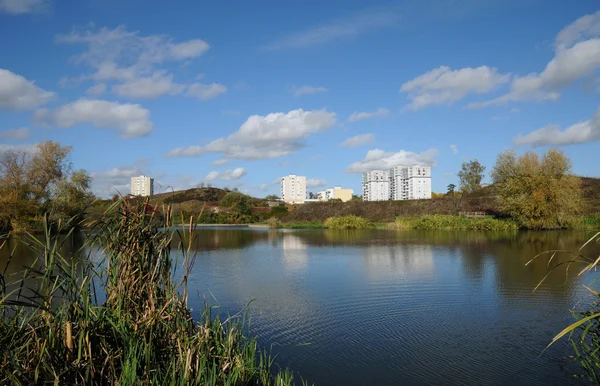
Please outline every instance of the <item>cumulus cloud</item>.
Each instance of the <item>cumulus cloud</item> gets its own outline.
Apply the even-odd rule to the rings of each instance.
[[[372,9],[367,9],[348,17],[335,20],[328,23],[313,27],[301,32],[284,37],[273,42],[264,47],[266,50],[276,50],[280,49],[306,47],[314,45],[327,43],[342,38],[346,38],[359,35],[377,29],[392,26],[399,20],[400,16],[399,12],[395,9],[385,8],[376,8]]]
[[[190,85],[189,84],[186,95],[194,97],[200,100],[208,100],[214,98],[223,93],[227,92],[227,87],[221,84],[216,83],[208,84],[194,83]]]
[[[559,98],[561,90],[580,79],[594,74],[600,67],[600,11],[584,16],[564,28],[557,36],[555,43],[555,55],[542,72],[515,77],[512,82],[510,92],[492,100],[470,104],[469,107],[475,108],[515,101],[530,101],[555,100]]]
[[[20,14],[35,13],[42,11],[48,6],[48,0],[0,0],[0,14],[2,12],[16,15]]]
[[[225,180],[230,181],[234,180],[238,180],[242,178],[247,175],[247,171],[243,167],[239,167],[231,170],[227,170],[222,172],[216,171],[211,171],[204,179],[204,181]]]
[[[107,129],[113,129],[120,132],[122,138],[132,138],[146,135],[153,130],[153,125],[150,121],[150,111],[137,104],[125,104],[100,100],[85,99],[81,99],[76,101],[62,106],[54,110],[44,109],[40,109],[36,111],[34,118],[40,124],[52,127],[69,128],[78,125],[90,124],[96,128]]]
[[[324,110],[318,110],[306,111],[299,109],[284,113],[272,113],[265,116],[255,115],[249,117],[236,132],[228,136],[217,139],[203,146],[193,146],[174,149],[167,153],[167,157],[191,157],[200,156],[207,153],[220,153],[224,159],[232,159],[255,160],[274,158],[288,155],[294,153],[305,145],[304,139],[312,134],[326,130],[335,124],[335,114]]]
[[[130,192],[131,177],[145,175],[145,166],[141,164],[119,167],[104,171],[98,171],[90,173],[92,180],[92,191],[99,196],[104,197],[119,193],[123,195],[129,194]]]
[[[326,185],[327,183],[327,181],[323,179],[307,179],[306,183],[306,187],[309,188],[321,187]]]
[[[293,93],[295,97],[312,94],[325,92],[329,90],[323,86],[317,87],[305,85],[297,88],[294,88]]]
[[[211,162],[211,165],[216,166],[221,166],[226,165],[230,162],[228,160],[220,159],[219,159]]]
[[[513,141],[518,145],[530,145],[533,147],[548,145],[553,146],[562,146],[599,141],[600,139],[600,107],[589,120],[577,123],[561,131],[559,125],[550,125],[527,134],[518,136]]]
[[[148,99],[155,98],[165,95],[178,95],[187,90],[186,95],[203,100],[209,99],[226,91],[226,87],[216,83],[205,85],[200,83],[182,84],[174,82],[174,75],[157,67],[168,62],[182,62],[201,57],[209,48],[209,44],[199,38],[182,42],[175,42],[171,37],[164,35],[143,36],[137,31],[128,31],[123,25],[113,29],[105,28],[95,29],[92,24],[88,29],[74,31],[68,34],[56,36],[56,41],[60,43],[85,45],[87,49],[82,53],[73,57],[72,61],[76,64],[85,65],[93,69],[93,73],[80,76],[77,80],[93,80],[99,82],[113,82],[112,89],[117,95],[131,98]]]
[[[340,144],[340,146],[345,147],[356,147],[372,143],[374,140],[374,135],[370,133],[366,134],[364,134],[351,137],[347,139]]]
[[[2,155],[9,151],[23,151],[29,154],[31,154],[35,153],[38,149],[37,150],[37,145],[33,144],[22,145],[18,145],[0,144],[0,155]]]
[[[350,115],[348,119],[348,122],[354,122],[362,120],[367,119],[378,117],[384,117],[390,112],[386,109],[384,108],[380,108],[375,111],[371,112],[355,112]]]
[[[416,153],[408,151],[402,150],[398,152],[386,152],[380,149],[374,149],[367,152],[367,153],[363,160],[353,163],[346,170],[351,173],[361,173],[380,169],[384,170],[392,168],[396,166],[405,165],[411,165],[416,164],[430,166],[434,166],[435,162],[434,158],[438,153],[436,149],[430,149],[421,153]]]
[[[450,148],[451,150],[453,155],[455,155],[459,153],[458,149],[456,145],[452,144],[451,146],[450,144]]]
[[[13,111],[28,110],[35,108],[48,102],[54,97],[54,93],[46,91],[36,86],[33,81],[29,81],[22,76],[15,74],[8,70],[0,68],[0,109],[5,109]]]
[[[449,105],[472,94],[484,94],[489,92],[498,86],[509,81],[511,75],[507,74],[500,74],[496,68],[491,68],[487,66],[482,66],[475,68],[468,67],[456,70],[446,66],[441,66],[405,83],[401,86],[400,91],[408,94],[408,98],[412,101],[406,108],[410,110],[416,110],[424,108],[431,105],[441,105],[445,104]]]
[[[13,140],[16,141],[20,141],[29,139],[31,132],[28,128],[20,128],[16,129],[10,129],[2,131],[0,131],[0,138],[5,139]]]

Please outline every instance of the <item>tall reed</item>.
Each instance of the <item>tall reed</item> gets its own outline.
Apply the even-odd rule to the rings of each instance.
[[[140,204],[119,201],[112,205],[92,229],[92,234],[84,248],[90,255],[89,259],[73,259],[60,253],[60,241],[47,232],[44,239],[30,238],[30,246],[39,251],[40,258],[32,267],[27,267],[19,278],[0,276],[0,384],[30,385],[46,383],[88,385],[292,385],[293,377],[290,371],[275,371],[273,357],[258,348],[256,338],[247,338],[248,326],[246,317],[221,318],[212,314],[212,309],[206,305],[200,321],[193,321],[188,303],[188,278],[194,263],[191,247],[194,243],[193,218],[185,229],[168,230],[172,223],[170,208],[164,208],[163,215],[146,203]],[[176,271],[181,264],[183,270],[181,281],[175,283]],[[180,265],[173,257],[173,251],[184,257]],[[97,252],[102,257],[93,262],[92,255]],[[27,283],[37,284],[27,292]]]

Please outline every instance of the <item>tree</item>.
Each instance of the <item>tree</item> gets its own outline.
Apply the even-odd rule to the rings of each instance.
[[[460,189],[462,193],[470,193],[480,188],[484,176],[483,172],[487,169],[477,161],[479,160],[473,160],[462,163],[461,170],[458,174],[460,181]]]
[[[533,229],[570,227],[581,204],[581,192],[580,179],[571,173],[571,162],[560,150],[552,149],[544,154],[541,161],[537,153],[529,152],[518,158],[514,152],[508,151],[500,154],[492,172],[492,178],[499,196],[501,210],[518,221],[521,226]]]
[[[43,215],[57,209],[53,207],[55,198],[63,199],[67,191],[73,193],[78,188],[80,194],[74,196],[69,193],[65,199],[69,206],[80,209],[88,204],[90,177],[83,171],[72,171],[72,165],[68,160],[71,150],[70,146],[62,146],[57,142],[44,142],[37,145],[35,152],[17,151],[9,151],[0,156],[0,212],[4,219],[4,223],[9,224],[15,231],[27,231],[29,226],[43,217]]]
[[[317,195],[315,193],[311,192],[309,192],[309,199],[316,199],[317,197]]]
[[[456,185],[451,183],[447,187],[447,191],[446,195],[449,196],[454,196]]]
[[[94,198],[90,190],[91,182],[91,178],[85,170],[79,170],[72,173],[69,178],[64,178],[56,183],[56,189],[51,203],[50,218],[55,222],[67,227],[80,225],[84,217],[84,213],[92,202]]]
[[[270,194],[265,197],[265,200],[279,200],[279,197],[276,195]]]

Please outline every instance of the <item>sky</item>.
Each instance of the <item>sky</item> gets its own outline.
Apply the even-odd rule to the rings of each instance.
[[[486,166],[486,183],[498,154],[505,150],[543,152],[552,147],[560,148],[571,158],[574,174],[600,177],[600,3],[596,0],[503,0],[307,1],[218,2],[135,0],[0,0],[0,153],[13,149],[33,151],[36,143],[51,140],[73,147],[70,162],[92,174],[94,193],[103,197],[129,192],[130,177],[143,174],[155,177],[155,192],[192,188],[203,184],[233,188],[259,197],[279,193],[278,179],[286,174],[306,175],[308,192],[339,186],[361,191],[361,172],[415,163],[432,166],[432,186],[434,192],[445,192],[448,184],[457,184],[457,174],[463,161],[476,159]]]

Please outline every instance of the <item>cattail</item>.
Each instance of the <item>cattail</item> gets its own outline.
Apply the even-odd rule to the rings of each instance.
[[[71,353],[73,349],[72,329],[72,325],[68,319],[65,323],[66,335],[66,346],[68,351],[67,356],[67,360],[69,357],[69,353]]]

